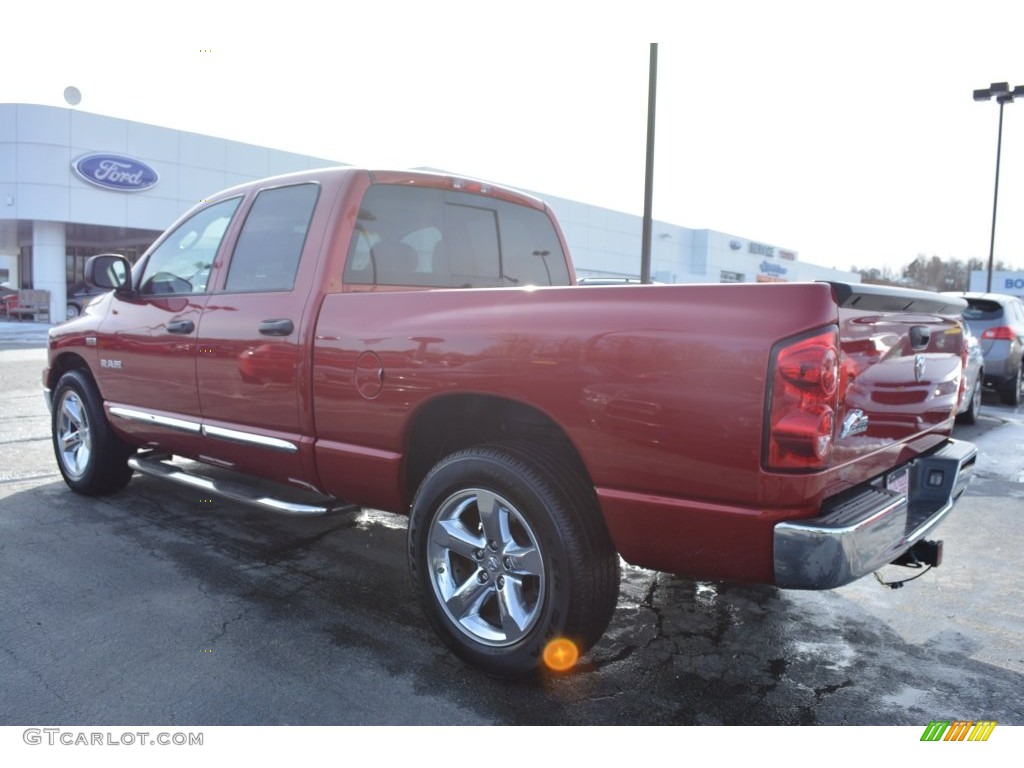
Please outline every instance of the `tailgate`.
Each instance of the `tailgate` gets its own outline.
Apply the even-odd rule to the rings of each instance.
[[[833,461],[834,467],[854,462],[881,451],[891,452],[896,443],[916,451],[930,448],[929,435],[941,440],[950,433],[961,393],[963,333],[958,316],[966,305],[961,299],[929,292],[868,285],[832,284],[840,309],[841,381],[837,431]],[[865,466],[865,476],[872,474],[871,466]]]

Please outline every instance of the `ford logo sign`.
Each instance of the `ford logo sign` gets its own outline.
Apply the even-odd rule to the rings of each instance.
[[[730,249],[735,250],[740,250],[742,247],[742,243],[738,240],[734,239],[729,241],[729,245]]]
[[[84,181],[106,189],[125,192],[143,191],[156,185],[159,179],[155,170],[140,161],[126,157],[112,154],[89,154],[75,160],[72,165],[74,172]]]

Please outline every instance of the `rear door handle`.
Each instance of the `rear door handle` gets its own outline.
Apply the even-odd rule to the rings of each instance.
[[[194,323],[189,320],[178,320],[167,323],[166,328],[169,333],[180,334],[189,334],[193,332],[195,328]]]
[[[273,319],[261,321],[258,328],[260,334],[271,336],[288,336],[293,332],[294,328],[293,322],[289,319]]]

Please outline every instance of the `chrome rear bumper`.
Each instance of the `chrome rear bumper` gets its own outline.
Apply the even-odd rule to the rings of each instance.
[[[876,485],[865,485],[826,503],[821,517],[777,524],[774,531],[774,565],[775,583],[782,588],[807,589],[829,589],[849,583],[891,562],[931,532],[951,510],[955,502],[967,488],[978,452],[974,444],[951,439],[931,453],[922,456],[891,472]],[[897,478],[906,470],[906,491],[887,489],[884,479]]]

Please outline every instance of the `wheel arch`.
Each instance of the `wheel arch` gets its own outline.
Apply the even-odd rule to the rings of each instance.
[[[580,453],[564,428],[535,406],[512,399],[492,395],[468,394],[445,395],[435,398],[421,406],[412,419],[406,433],[405,456],[405,492],[410,500],[430,470],[445,456],[459,450],[482,444],[513,441],[523,444],[534,444],[548,452],[556,454],[576,471],[592,486],[593,482]]]
[[[79,370],[89,377],[101,392],[99,383],[87,361],[78,352],[61,352],[53,361],[47,372],[46,386],[52,390],[63,375],[70,370]]]

